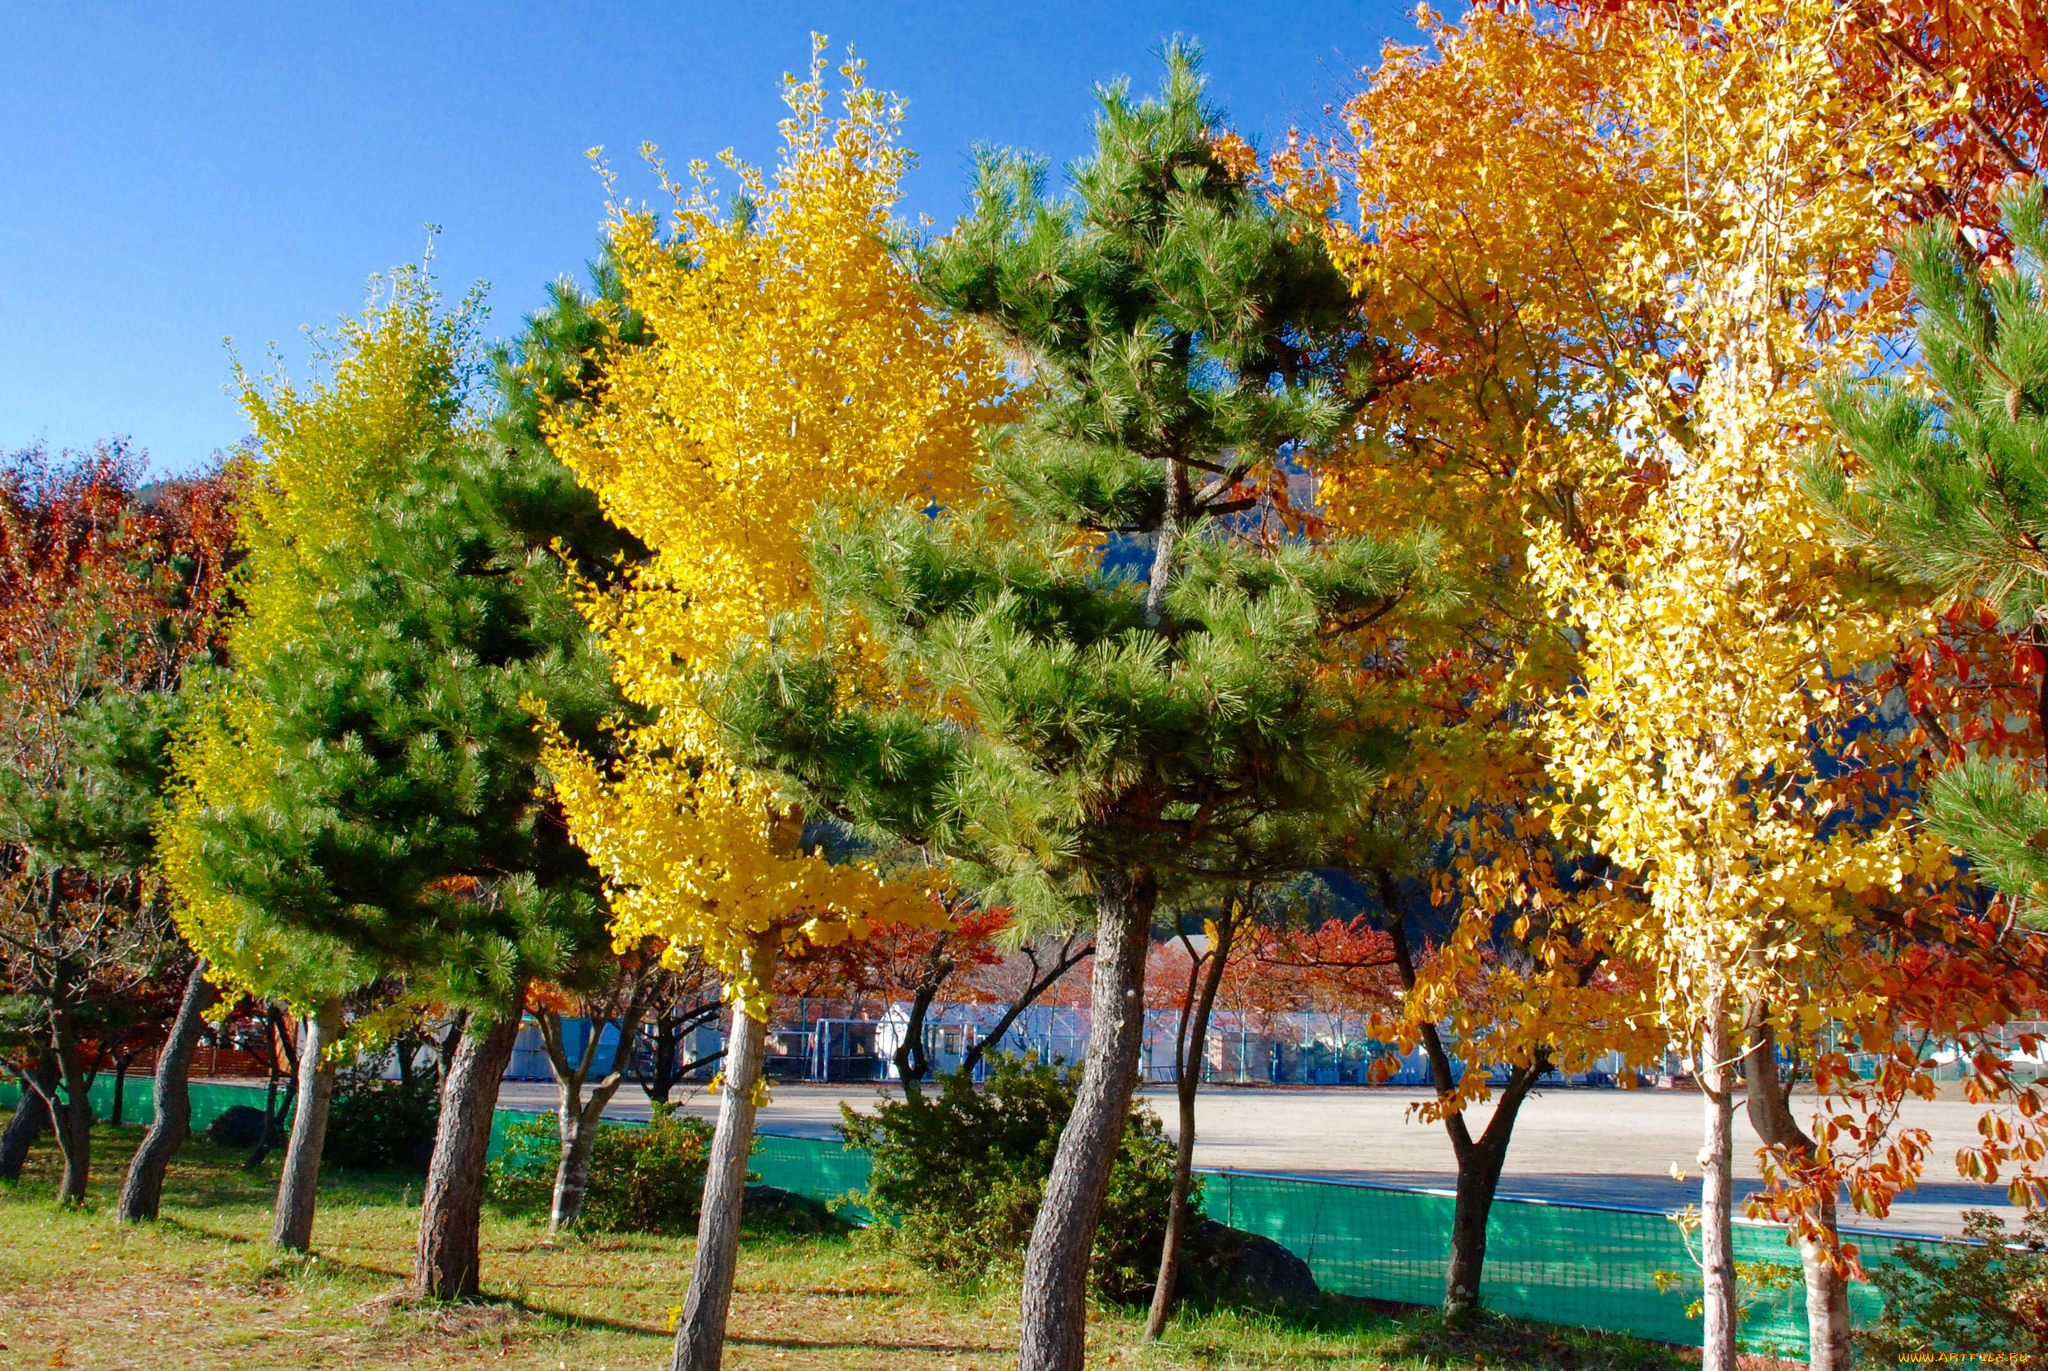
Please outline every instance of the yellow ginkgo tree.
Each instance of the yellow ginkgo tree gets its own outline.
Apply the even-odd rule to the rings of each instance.
[[[1575,682],[1547,708],[1538,733],[1567,797],[1561,825],[1638,876],[1645,899],[1605,906],[1599,931],[1618,954],[1652,968],[1665,1026],[1693,1044],[1706,1111],[1701,1232],[1707,1367],[1732,1367],[1737,1305],[1730,1228],[1731,1103],[1737,1072],[1776,1023],[1794,1037],[1832,1007],[1819,997],[1835,947],[1854,938],[1860,901],[1951,879],[1947,848],[1865,798],[1856,734],[1867,706],[1860,671],[1916,629],[1914,608],[1857,598],[1854,570],[1822,536],[1797,474],[1823,423],[1813,383],[1870,362],[1875,341],[1900,327],[1897,307],[1878,297],[1889,204],[1929,169],[1914,135],[1931,110],[1908,93],[1891,105],[1845,101],[1831,53],[1841,42],[1842,6],[1803,1],[1713,7],[1711,44],[1670,23],[1626,34],[1628,75],[1609,89],[1611,128],[1646,152],[1639,211],[1617,224],[1602,290],[1668,321],[1669,343],[1625,361],[1637,380],[1612,432],[1615,479],[1645,494],[1588,517],[1571,538],[1555,522],[1535,529],[1531,572],[1575,646]],[[1846,1365],[1846,1302],[1829,1253],[1805,1250],[1816,1365]],[[1782,1094],[1774,1065],[1748,1083]]]
[[[655,164],[676,205],[668,223],[614,200],[610,237],[629,308],[645,321],[652,343],[611,353],[593,403],[555,413],[548,436],[557,453],[651,555],[584,607],[613,656],[616,679],[636,715],[618,723],[605,759],[558,742],[549,757],[574,835],[608,879],[619,937],[658,936],[674,949],[698,949],[725,974],[734,1017],[692,1282],[676,1340],[677,1367],[717,1365],[736,1254],[738,1210],[752,1128],[774,966],[786,950],[862,936],[881,923],[939,918],[926,880],[894,880],[867,864],[832,862],[804,841],[805,814],[723,753],[703,706],[705,679],[737,646],[812,602],[803,538],[819,500],[859,493],[924,506],[965,500],[980,427],[1000,415],[1008,389],[1001,368],[974,334],[933,314],[894,253],[892,213],[911,154],[898,145],[902,103],[865,85],[858,62],[847,63],[839,113],[830,114],[821,43],[807,79],[786,81],[782,159],[771,175],[724,155],[742,196],[727,206],[702,162],[679,181]]]

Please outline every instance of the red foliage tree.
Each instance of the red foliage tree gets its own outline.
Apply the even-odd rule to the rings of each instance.
[[[1004,959],[995,939],[1009,926],[1008,908],[985,909],[956,896],[945,901],[946,923],[938,927],[883,925],[866,939],[848,939],[787,964],[777,982],[781,995],[908,1003],[908,1018],[893,1059],[909,1100],[918,1101],[921,1084],[933,1071],[924,1032],[931,1006],[943,997],[958,1002],[985,1002],[996,997],[976,983],[977,974],[1000,965]]]
[[[185,982],[192,962],[172,931],[152,864],[151,824],[178,684],[187,665],[213,652],[233,546],[233,476],[225,471],[145,487],[142,457],[118,442],[83,453],[16,452],[0,464],[0,973],[15,1008],[1,1029],[15,1071],[48,1107],[66,1164],[59,1197],[75,1204],[86,1194],[91,1076],[152,1009],[174,1004],[161,981]]]

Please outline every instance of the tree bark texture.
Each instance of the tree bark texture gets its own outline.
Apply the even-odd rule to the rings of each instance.
[[[497,1098],[520,1028],[524,996],[523,984],[512,1002],[491,1022],[471,1014],[442,1083],[436,1137],[422,1202],[412,1283],[416,1294],[440,1300],[469,1300],[480,1294],[480,1223],[489,1144]]]
[[[1446,1276],[1445,1309],[1451,1316],[1462,1316],[1480,1307],[1490,1216],[1519,1110],[1548,1064],[1540,1061],[1533,1066],[1519,1068],[1503,1090],[1484,1131],[1474,1140],[1461,1113],[1448,1116],[1445,1121],[1453,1142],[1458,1168],[1454,1208],[1451,1257]]]
[[[762,1076],[767,1022],[750,1017],[735,1003],[718,1118],[704,1182],[691,1283],[676,1335],[670,1371],[719,1371],[736,1267],[747,1162],[753,1139],[757,1089]],[[761,986],[771,985],[780,950],[778,933],[771,932],[756,945],[747,962],[752,981]]]
[[[1019,1371],[1083,1371],[1087,1278],[1095,1231],[1115,1154],[1128,1118],[1143,1040],[1145,963],[1157,887],[1151,871],[1142,868],[1134,871],[1105,871],[1098,876],[1096,959],[1091,984],[1091,1028],[1077,1100],[1061,1137],[1035,1222],[1024,1264]]]
[[[1190,995],[1185,997],[1176,1040],[1176,1086],[1179,1132],[1176,1145],[1175,1169],[1159,1270],[1145,1332],[1145,1341],[1155,1341],[1162,1336],[1176,1298],[1182,1251],[1189,1222],[1197,1098],[1213,1006],[1231,953],[1237,927],[1236,916],[1227,914],[1217,926],[1217,935],[1196,984],[1194,966],[1190,966]]]
[[[166,1172],[172,1157],[189,1136],[191,1112],[188,1078],[194,1052],[203,1026],[203,1015],[219,999],[219,990],[206,979],[208,963],[202,958],[195,963],[156,1065],[153,1096],[154,1119],[131,1162],[117,1208],[116,1222],[131,1223],[158,1218]]]
[[[0,1135],[0,1181],[18,1182],[33,1145],[50,1127],[50,1115],[45,1095],[55,1090],[57,1082],[56,1067],[47,1057],[40,1058],[33,1074],[39,1082],[31,1082],[29,1073],[17,1071],[22,1093],[16,1109],[4,1133]]]
[[[1850,1371],[1852,1359],[1846,1277],[1833,1260],[1832,1248],[1836,1233],[1836,1197],[1832,1193],[1823,1197],[1815,1222],[1827,1236],[1825,1243],[1802,1238],[1799,1246],[1806,1296],[1810,1367],[1815,1371]],[[1810,1159],[1816,1150],[1813,1140],[1799,1125],[1790,1107],[1789,1087],[1777,1066],[1775,1038],[1765,1005],[1752,1006],[1742,1060],[1749,1120],[1763,1142],[1784,1152],[1793,1163]]]
[[[551,1009],[535,1011],[546,1055],[560,1091],[557,1110],[560,1153],[551,1203],[550,1232],[557,1232],[572,1226],[578,1217],[587,1191],[592,1153],[604,1110],[625,1080],[645,1007],[647,986],[644,979],[634,986],[623,1010],[617,1017],[588,1018],[589,1031],[577,1060],[568,1060],[560,1014]],[[603,1029],[616,1025],[619,1040],[605,1074],[592,1083]],[[587,1099],[583,1093],[586,1085],[591,1087]]]
[[[1709,993],[1701,1036],[1697,1078],[1704,1104],[1704,1137],[1699,1159],[1703,1174],[1700,1230],[1704,1317],[1701,1371],[1737,1371],[1738,1303],[1732,1239],[1732,1099],[1729,1067],[1733,1062],[1726,991],[1717,989]]]
[[[85,1203],[89,1182],[91,1128],[94,1121],[82,1048],[68,1008],[61,1004],[53,1006],[52,1015],[59,1088],[44,1095],[62,1160],[62,1172],[57,1199],[61,1205],[76,1206]]]
[[[302,1021],[297,1060],[298,1075],[297,1106],[281,1172],[272,1230],[272,1243],[286,1251],[304,1252],[310,1245],[316,1206],[321,1156],[337,1071],[327,1052],[343,1032],[344,1020],[342,1000],[335,996],[322,1004],[316,1013]]]
[[[551,1200],[550,1232],[560,1232],[574,1225],[579,1217],[588,1186],[593,1150],[605,1101],[593,1099],[586,1104],[574,1104],[565,1096],[558,1107],[560,1154]]]

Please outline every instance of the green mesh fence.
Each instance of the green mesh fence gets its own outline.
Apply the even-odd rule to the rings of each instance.
[[[1687,1307],[1700,1296],[1697,1265],[1677,1224],[1660,1212],[1500,1198],[1491,1211],[1482,1298],[1489,1308],[1508,1315],[1683,1344],[1696,1342],[1701,1329]],[[1333,1293],[1428,1305],[1442,1298],[1455,1198],[1447,1192],[1241,1172],[1206,1172],[1205,1211],[1220,1222],[1271,1238],[1305,1259],[1322,1288]],[[1775,1225],[1738,1223],[1734,1239],[1746,1306],[1741,1334],[1746,1348],[1803,1357],[1806,1340],[1796,1253]],[[866,1189],[870,1159],[832,1140],[761,1134],[748,1165],[766,1184],[829,1202]],[[194,1082],[190,1085],[195,1132],[238,1103],[263,1107],[263,1088]],[[1866,1267],[1882,1266],[1898,1248],[1937,1243],[1859,1233],[1853,1236]],[[144,1078],[126,1083],[123,1115],[131,1124],[149,1121],[153,1083]],[[1852,1317],[1860,1325],[1882,1312],[1876,1290],[1861,1281],[1850,1286]],[[500,1109],[493,1120],[491,1153],[498,1154],[509,1126],[535,1113]],[[112,1100],[112,1080],[102,1076],[91,1089],[96,1112],[105,1117]],[[21,1087],[0,1082],[0,1105],[14,1106]]]
[[[247,1105],[259,1109],[265,1106],[266,1094],[265,1088],[192,1081],[188,1086],[192,1111],[191,1127],[194,1133],[201,1133],[221,1114],[238,1105]],[[147,1125],[153,1116],[154,1104],[153,1080],[149,1076],[131,1077],[126,1080],[122,1094],[122,1122]],[[105,1122],[111,1118],[115,1082],[111,1076],[102,1073],[94,1081],[88,1093],[97,1118]],[[18,1081],[0,1082],[0,1107],[13,1108],[18,1104],[22,1087]]]
[[[1701,1294],[1697,1263],[1680,1228],[1664,1213],[1503,1198],[1491,1209],[1481,1298],[1489,1308],[1513,1316],[1681,1343],[1697,1341],[1700,1321],[1687,1310]],[[1222,1171],[1205,1175],[1205,1209],[1217,1221],[1270,1237],[1305,1258],[1324,1290],[1422,1304],[1436,1304],[1443,1296],[1454,1204],[1451,1193]],[[1733,1234],[1744,1302],[1743,1341],[1750,1349],[1804,1356],[1807,1341],[1797,1255],[1778,1226],[1739,1222]],[[1912,1239],[1854,1235],[1866,1266],[1881,1265]],[[1852,1316],[1860,1323],[1876,1319],[1882,1303],[1873,1287],[1858,1281],[1850,1289]]]
[[[759,1175],[763,1184],[802,1194],[828,1203],[867,1189],[871,1167],[870,1158],[865,1152],[847,1149],[837,1142],[762,1133],[749,1159],[749,1170]],[[866,1211],[849,1205],[848,1217],[861,1221],[867,1217]]]

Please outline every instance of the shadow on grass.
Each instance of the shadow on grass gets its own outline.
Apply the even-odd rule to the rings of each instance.
[[[1014,1344],[974,1344],[939,1341],[927,1342],[904,1341],[889,1342],[866,1338],[856,1341],[815,1341],[796,1338],[765,1338],[728,1335],[727,1341],[732,1344],[793,1350],[815,1350],[889,1351],[997,1355],[1014,1355],[1017,1349]]]
[[[1437,1308],[1380,1305],[1382,1309],[1407,1311],[1405,1316],[1394,1315],[1398,1330],[1384,1346],[1389,1357],[1443,1363],[1511,1364],[1534,1371],[1670,1371],[1697,1364],[1684,1349],[1672,1345],[1572,1327],[1516,1319],[1480,1310],[1452,1320]]]
[[[471,1312],[502,1311],[525,1315],[564,1331],[607,1332],[657,1340],[665,1345],[674,1338],[673,1328],[571,1312],[519,1298],[484,1295],[473,1301],[439,1301],[396,1293],[391,1297],[373,1302],[386,1311],[410,1313],[436,1323]],[[857,1340],[814,1340],[795,1337],[751,1337],[732,1332],[727,1339],[729,1344],[774,1349],[814,1351],[888,1351],[999,1355],[1013,1354],[1015,1346],[944,1341],[880,1341],[867,1337]]]
[[[1479,1312],[1452,1320],[1437,1308],[1326,1294],[1321,1304],[1266,1311],[1224,1308],[1180,1315],[1168,1338],[1183,1351],[1223,1356],[1244,1343],[1247,1335],[1284,1344],[1292,1360],[1345,1362],[1357,1357],[1359,1344],[1370,1345],[1372,1358],[1383,1364],[1419,1363],[1426,1366],[1513,1366],[1519,1371],[1678,1371],[1698,1364],[1687,1348]]]

